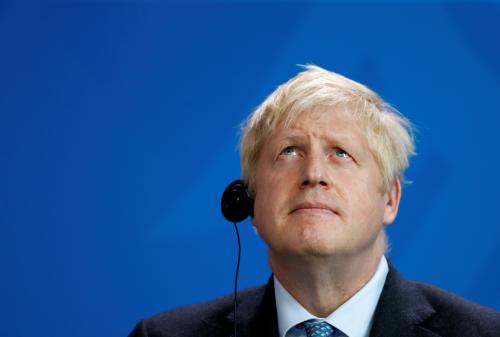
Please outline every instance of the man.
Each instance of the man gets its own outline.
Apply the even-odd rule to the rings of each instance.
[[[252,223],[268,247],[268,256],[273,275],[266,286],[240,292],[237,316],[238,336],[314,337],[318,336],[379,337],[426,336],[500,336],[500,313],[467,301],[437,288],[405,280],[384,257],[388,242],[383,228],[395,219],[400,201],[403,173],[414,150],[410,123],[365,86],[316,66],[307,66],[306,70],[279,87],[261,104],[246,123],[241,143],[243,178],[254,198],[254,211]],[[233,297],[228,296],[214,301],[173,310],[140,322],[129,336],[167,337],[204,336],[233,336]]]

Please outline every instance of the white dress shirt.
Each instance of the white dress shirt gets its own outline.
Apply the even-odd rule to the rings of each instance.
[[[373,316],[389,270],[386,258],[383,255],[375,273],[365,286],[363,287],[348,300],[339,307],[326,318],[320,318],[313,315],[306,310],[281,284],[275,276],[274,279],[274,285],[276,302],[279,333],[279,337],[306,337],[305,332],[301,329],[296,327],[297,324],[309,319],[319,319],[327,322],[345,334],[335,334],[335,336],[360,337],[368,337],[372,324]]]

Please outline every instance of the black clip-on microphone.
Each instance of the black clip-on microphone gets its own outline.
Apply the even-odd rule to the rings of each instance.
[[[241,222],[249,216],[253,216],[253,199],[244,182],[240,180],[236,180],[229,184],[223,193],[221,200],[221,210],[224,217],[229,221],[233,223],[236,232],[238,245],[238,251],[234,287],[234,313],[233,317],[234,323],[234,337],[236,337],[237,329],[236,317],[237,307],[237,296],[238,280],[241,252],[241,246],[240,237],[237,225],[237,222]]]

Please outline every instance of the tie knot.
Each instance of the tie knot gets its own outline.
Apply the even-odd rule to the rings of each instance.
[[[331,337],[335,333],[336,329],[329,324],[323,321],[312,319],[301,323],[301,324],[304,328],[307,334],[307,337]]]

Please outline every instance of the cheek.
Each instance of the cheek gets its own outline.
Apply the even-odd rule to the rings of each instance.
[[[270,226],[274,227],[278,223],[280,223],[280,219],[283,215],[290,193],[289,189],[290,183],[286,181],[282,181],[280,176],[268,174],[266,176],[262,176],[263,179],[257,181],[255,192],[254,213],[254,224],[261,232],[263,226],[269,227]]]
[[[261,184],[256,184],[254,203],[254,215],[253,224],[260,229],[264,223],[268,222],[268,219],[267,219],[272,212],[269,208],[271,207],[272,203],[269,201],[273,199],[273,196],[271,195],[272,191],[267,188],[268,185],[266,181],[259,180]]]
[[[265,211],[262,206],[263,205],[261,201],[260,195],[261,194],[255,195],[254,204],[254,217],[252,220],[253,225],[259,228],[262,222],[263,214]]]
[[[348,212],[351,216],[356,218],[360,223],[364,223],[368,226],[376,226],[383,222],[383,215],[385,207],[384,197],[380,192],[375,183],[364,177],[350,182],[352,183],[347,189],[343,191],[349,208]]]
[[[254,203],[254,215],[257,222],[259,223],[269,219],[276,211],[277,206],[279,203],[279,194],[276,193],[275,189],[269,188],[262,188],[256,192]]]

